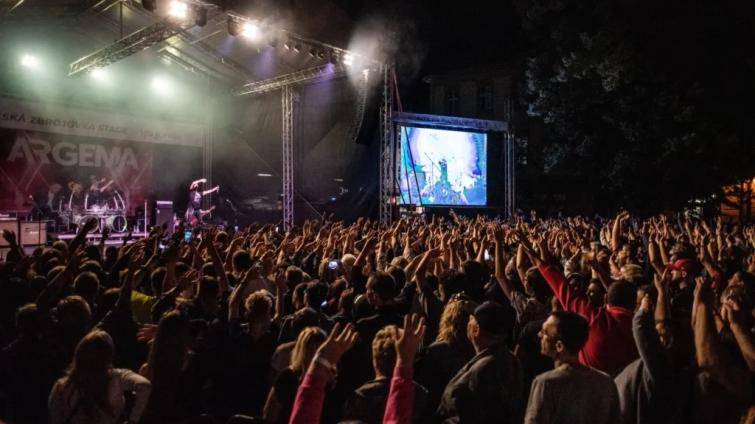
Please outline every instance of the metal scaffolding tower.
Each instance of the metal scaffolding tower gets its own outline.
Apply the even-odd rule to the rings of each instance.
[[[516,205],[515,202],[515,169],[516,165],[515,154],[515,137],[513,132],[507,132],[504,139],[505,144],[504,148],[505,166],[505,211],[508,217],[514,217]]]
[[[289,84],[282,87],[282,165],[283,169],[282,176],[282,194],[283,226],[285,231],[291,230],[294,224],[294,207],[293,203],[294,191],[294,177],[293,172],[294,160],[293,156],[294,120],[296,97],[295,88]]]
[[[383,81],[383,97],[380,109],[380,164],[379,211],[379,222],[385,224],[390,224],[393,218],[393,214],[396,204],[395,170],[396,160],[396,148],[394,140],[392,117],[393,105],[393,80],[392,76],[393,68],[389,65],[382,65]]]

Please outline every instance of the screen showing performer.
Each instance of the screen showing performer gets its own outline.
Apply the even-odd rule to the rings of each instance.
[[[487,134],[481,133],[414,127],[400,127],[400,160],[398,180],[400,188],[400,204],[425,205],[473,206],[485,206],[487,202],[487,150]]]

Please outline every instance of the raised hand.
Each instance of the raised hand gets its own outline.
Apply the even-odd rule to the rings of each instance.
[[[10,246],[15,246],[17,241],[15,232],[5,229],[4,228],[2,235],[4,240],[6,240]]]
[[[141,342],[151,342],[154,338],[156,334],[157,330],[157,325],[153,324],[144,324],[137,332],[137,340]]]
[[[321,357],[332,364],[337,364],[343,354],[355,345],[359,336],[352,324],[347,324],[341,332],[341,325],[336,323],[325,342],[320,346],[317,352],[317,356]]]
[[[82,227],[81,231],[86,234],[92,231],[98,226],[98,222],[96,218],[89,218]]]
[[[397,341],[396,346],[397,356],[399,363],[406,365],[412,364],[423,338],[426,328],[424,318],[416,314],[412,314],[404,316],[404,325],[403,330]]]

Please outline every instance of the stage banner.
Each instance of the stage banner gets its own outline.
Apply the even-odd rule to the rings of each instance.
[[[0,129],[0,212],[19,212],[32,210],[35,206],[45,212],[80,211],[97,207],[97,201],[111,209],[125,208],[130,215],[135,207],[142,205],[151,185],[153,154],[152,144],[121,140],[76,137],[68,135],[9,129]],[[93,184],[106,187],[99,199],[86,195]]]
[[[34,131],[49,132],[74,136],[89,137],[112,140],[127,140],[140,142],[202,147],[204,138],[204,127],[196,124],[158,120],[80,109],[57,104],[46,104],[0,96],[0,127]]]
[[[206,127],[189,123],[156,120],[68,107],[56,104],[45,104],[0,96],[0,213],[42,210],[46,215],[51,212],[72,210],[82,212],[85,206],[91,210],[95,201],[109,209],[125,207],[130,215],[152,192],[153,165],[156,145],[183,150],[188,146],[201,151]],[[94,184],[97,187],[107,186],[100,196],[86,196]]]

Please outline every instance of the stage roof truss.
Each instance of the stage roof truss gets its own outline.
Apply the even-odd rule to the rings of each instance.
[[[394,112],[392,118],[394,124],[405,125],[412,125],[446,129],[470,130],[484,132],[508,132],[508,123],[504,121],[498,121],[448,116],[431,115],[405,112]]]
[[[70,64],[69,76],[107,66],[153,46],[166,42],[170,44],[173,49],[163,48],[159,52],[170,61],[177,62],[192,72],[198,72],[226,83],[232,83],[233,77],[208,65],[202,59],[187,53],[189,48],[198,50],[202,57],[208,56],[237,78],[248,83],[233,92],[237,95],[255,94],[280,88],[286,85],[321,81],[346,75],[344,60],[349,55],[362,69],[377,68],[383,64],[372,59],[333,45],[310,38],[282,28],[267,28],[275,33],[280,41],[300,45],[300,48],[317,51],[320,59],[327,61],[327,65],[312,67],[263,80],[249,83],[252,79],[245,67],[217,53],[215,49],[202,41],[224,32],[226,28],[214,30],[209,34],[198,36],[191,34],[188,30],[194,27],[193,23],[178,25],[145,10],[139,5],[129,1],[115,0],[100,0],[87,9],[88,14],[107,19],[104,13],[108,9],[120,3],[135,13],[152,21],[152,23],[116,41],[112,44],[83,57]],[[208,11],[208,27],[225,25],[228,19],[240,22],[258,22],[231,11],[221,11],[216,5],[196,0],[190,2],[198,7],[205,7]],[[335,66],[334,72],[328,73],[327,66]]]
[[[263,80],[246,84],[233,92],[237,96],[253,95],[265,93],[279,89],[286,86],[307,83],[312,83],[324,81],[345,76],[348,70],[342,65],[326,64]]]

